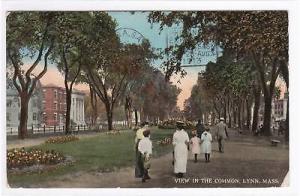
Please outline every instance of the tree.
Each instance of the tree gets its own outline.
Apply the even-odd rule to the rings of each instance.
[[[66,105],[65,128],[65,134],[70,134],[71,132],[70,128],[71,122],[70,118],[71,110],[71,101],[73,86],[77,80],[79,75],[81,71],[83,55],[86,55],[85,50],[87,49],[86,42],[86,32],[85,27],[89,22],[91,18],[90,14],[85,12],[61,12],[55,25],[56,34],[56,38],[57,42],[55,50],[58,69],[64,76],[64,83],[66,94]]]
[[[149,54],[150,47],[150,43],[145,39],[141,45],[132,44],[124,45],[120,44],[118,37],[115,30],[116,24],[107,13],[95,13],[93,17],[92,27],[87,41],[88,45],[89,57],[84,60],[85,64],[83,68],[88,82],[92,85],[93,89],[97,94],[99,98],[105,105],[109,130],[113,129],[112,124],[114,107],[118,104],[121,95],[123,95],[127,89],[128,85],[141,71],[143,66],[152,60],[147,54]]]
[[[7,18],[7,46],[6,50],[7,56],[7,64],[13,66],[14,73],[13,76],[13,83],[19,94],[21,102],[20,117],[20,122],[18,130],[18,138],[24,139],[27,135],[28,105],[30,99],[39,80],[43,77],[47,70],[49,58],[53,49],[54,39],[52,29],[55,17],[53,13],[49,12],[10,12]],[[42,66],[42,71],[38,72],[37,69]],[[39,64],[43,58],[44,65]],[[33,63],[27,67],[27,66],[32,59]]]
[[[148,75],[149,79],[142,88],[140,95],[143,99],[142,108],[144,121],[145,120],[157,121],[158,119],[163,120],[166,118],[168,119],[176,109],[177,98],[181,90],[169,81],[165,81],[164,76],[162,72],[156,69],[152,69],[152,70]]]
[[[264,103],[265,107],[264,116],[264,123],[263,128],[265,135],[270,135],[271,108],[272,98],[276,80],[283,67],[287,71],[288,63],[288,15],[286,11],[236,11],[232,12],[226,11],[183,12],[161,12],[160,11],[150,13],[149,18],[149,22],[157,22],[161,24],[161,29],[165,26],[170,27],[175,24],[181,24],[182,28],[180,36],[181,40],[178,44],[167,49],[171,54],[170,60],[166,63],[169,67],[167,73],[167,77],[182,70],[180,66],[182,57],[187,51],[194,50],[199,43],[214,43],[218,46],[224,49],[231,49],[235,51],[238,58],[251,57],[258,73],[264,97]]]

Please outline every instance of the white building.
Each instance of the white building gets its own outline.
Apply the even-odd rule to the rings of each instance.
[[[14,85],[12,80],[7,78],[6,83],[6,126],[7,131],[10,131],[17,132],[19,124],[20,116],[20,100],[19,95]],[[33,126],[36,127],[40,125],[41,123],[42,108],[41,101],[42,94],[40,81],[38,82],[31,98],[30,99],[28,107],[28,117],[27,126],[29,127]]]
[[[272,104],[272,117],[273,117],[275,121],[281,121],[286,119],[287,109],[287,100],[288,102],[287,95],[288,97],[287,93],[285,93],[283,98],[281,99],[274,100]]]
[[[81,92],[74,89],[72,93],[71,108],[71,117],[70,117],[73,122],[79,125],[83,125],[85,124],[84,101],[85,94]]]

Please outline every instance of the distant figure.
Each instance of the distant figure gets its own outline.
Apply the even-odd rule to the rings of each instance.
[[[200,138],[202,134],[205,130],[204,126],[201,121],[201,119],[199,119],[196,125],[197,132],[197,136]]]
[[[138,149],[142,156],[142,172],[143,170],[142,182],[144,182],[148,179],[151,179],[148,173],[148,171],[150,167],[150,162],[152,154],[152,143],[150,139],[150,131],[151,130],[147,129],[143,132],[144,138],[140,140],[138,147]]]
[[[135,144],[136,158],[135,175],[136,178],[142,178],[143,176],[143,168],[142,163],[143,165],[142,158],[142,154],[138,151],[138,147],[139,143],[144,137],[143,132],[145,131],[148,126],[148,122],[144,122],[142,123],[141,124],[141,128],[136,131]]]
[[[197,161],[197,157],[199,153],[200,155],[200,138],[198,138],[202,136],[200,136],[198,137],[196,133],[192,133],[192,137],[190,141],[192,154],[194,155],[194,160],[195,164]]]
[[[225,123],[224,122],[224,118],[220,118],[220,122],[216,125],[216,133],[218,144],[219,152],[224,153],[224,144],[225,140],[228,136],[227,127]]]
[[[188,154],[188,152],[189,138],[187,133],[184,129],[184,123],[179,121],[177,123],[176,121],[177,129],[173,135],[174,156],[174,172],[178,178],[182,178],[184,173],[186,173],[186,169]]]
[[[205,155],[205,158],[206,162],[210,162],[211,147],[212,139],[212,135],[208,132],[210,131],[209,128],[206,128],[204,132],[202,133],[201,138],[201,147],[202,153],[206,154]]]

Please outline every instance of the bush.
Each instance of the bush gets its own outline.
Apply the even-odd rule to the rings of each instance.
[[[37,164],[51,165],[56,164],[62,162],[65,158],[63,155],[53,150],[49,151],[43,151],[39,149],[33,149],[26,151],[24,147],[20,149],[15,149],[7,151],[7,167],[8,169],[17,168],[21,168],[31,166]]]
[[[73,135],[66,135],[68,136],[63,136],[51,137],[46,140],[45,143],[61,143],[59,144],[73,141],[79,140],[79,138]]]

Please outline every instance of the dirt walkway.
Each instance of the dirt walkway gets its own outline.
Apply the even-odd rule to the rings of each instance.
[[[172,158],[171,153],[153,160],[150,172],[152,179],[145,183],[141,183],[140,179],[134,178],[134,167],[123,168],[118,171],[107,173],[100,173],[96,172],[85,173],[81,172],[64,175],[54,180],[39,184],[32,185],[31,187],[57,187],[72,188],[125,187],[160,187],[164,188],[171,187],[265,187],[280,186],[288,170],[288,147],[283,144],[277,147],[272,147],[268,141],[258,140],[245,136],[238,139],[233,139],[226,142],[225,147],[225,153],[216,152],[217,144],[213,142],[213,151],[210,163],[205,163],[202,153],[198,163],[194,163],[190,154],[187,167],[187,173],[183,181],[179,182],[173,175],[173,168],[171,164]]]

